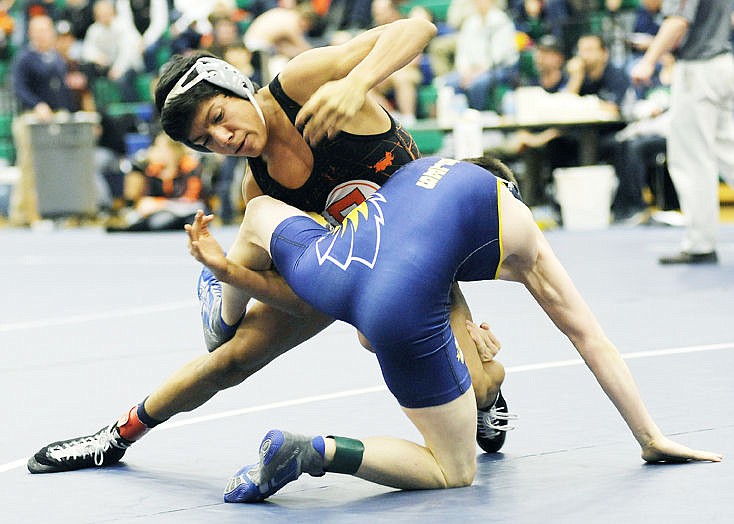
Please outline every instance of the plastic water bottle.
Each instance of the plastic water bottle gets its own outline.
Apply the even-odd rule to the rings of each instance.
[[[481,115],[479,111],[472,109],[466,109],[456,121],[453,134],[454,144],[454,152],[453,156],[460,159],[483,156]]]
[[[439,89],[437,97],[436,108],[436,116],[439,127],[444,128],[450,128],[454,125],[455,116],[453,110],[453,103],[455,94],[456,94],[453,88],[449,86],[444,86]]]

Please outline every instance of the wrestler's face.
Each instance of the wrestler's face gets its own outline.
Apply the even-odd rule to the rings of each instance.
[[[209,100],[202,102],[193,120],[188,139],[194,144],[206,147],[210,151],[230,156],[242,156],[255,157],[260,155],[265,145],[267,138],[266,128],[256,111],[252,103],[235,96],[217,95]]]

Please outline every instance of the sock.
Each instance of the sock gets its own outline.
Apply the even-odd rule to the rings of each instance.
[[[120,436],[126,440],[133,442],[138,440],[143,436],[151,429],[161,422],[152,418],[146,411],[144,406],[145,400],[133,407],[118,420],[117,425]]]
[[[244,317],[245,313],[243,313],[235,323],[231,325],[226,323],[220,311],[219,319],[221,328],[223,333],[230,339],[235,333],[241,322]]]

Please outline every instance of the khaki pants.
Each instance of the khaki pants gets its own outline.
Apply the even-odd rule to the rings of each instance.
[[[27,122],[29,114],[18,115],[13,121],[12,131],[17,153],[16,163],[20,171],[20,176],[12,192],[9,211],[9,220],[11,225],[18,226],[27,226],[41,219],[39,213],[32,153],[31,149],[30,128]]]
[[[680,201],[681,209],[688,221],[682,245],[682,250],[693,253],[706,253],[716,249],[719,217],[719,202],[718,198],[719,176],[734,187],[734,65],[734,58],[729,52],[707,60],[689,61],[680,60],[676,63],[671,94],[671,117],[669,134],[667,138],[668,167]]]

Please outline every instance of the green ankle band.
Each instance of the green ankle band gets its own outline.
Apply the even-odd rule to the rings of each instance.
[[[327,437],[335,439],[336,449],[335,454],[331,463],[326,470],[330,472],[348,474],[352,475],[356,473],[361,465],[364,451],[364,446],[361,441],[345,437],[331,436]]]

